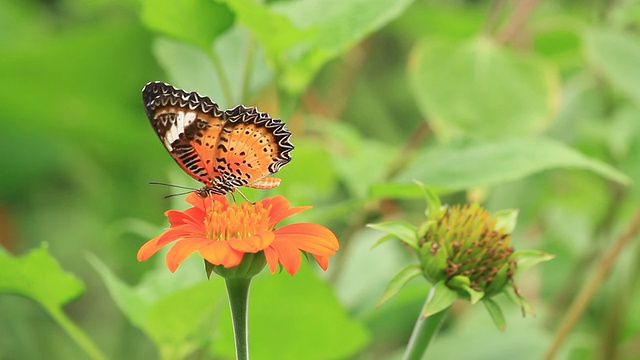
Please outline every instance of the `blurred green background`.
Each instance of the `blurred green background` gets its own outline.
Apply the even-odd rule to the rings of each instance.
[[[185,206],[180,197],[164,199],[173,189],[148,185],[151,180],[198,187],[165,152],[144,116],[140,91],[147,81],[160,80],[208,95],[226,109],[242,102],[286,120],[295,146],[292,162],[278,173],[283,185],[270,191],[245,191],[253,199],[282,193],[295,205],[315,206],[293,221],[315,221],[332,228],[342,244],[326,275],[306,264],[297,276],[261,274],[251,292],[251,355],[256,359],[399,359],[428,290],[426,282],[416,279],[393,300],[375,308],[386,284],[399,269],[416,260],[397,242],[370,249],[381,234],[364,227],[367,223],[398,218],[417,224],[424,216],[424,199],[415,179],[434,188],[448,204],[477,200],[491,210],[518,208],[521,214],[512,245],[555,253],[557,258],[516,281],[539,315],[522,319],[519,309],[507,306],[507,332],[500,334],[482,308],[458,304],[428,353],[438,359],[539,359],[550,346],[558,324],[589,275],[623,230],[629,227],[640,196],[635,185],[640,177],[640,1],[591,1],[299,0],[258,2],[251,0],[11,0],[0,3],[0,243],[13,255],[22,256],[46,243],[48,251],[67,275],[61,274],[45,252],[20,265],[0,256],[0,359],[59,359],[88,357],[41,305],[58,296],[49,309],[64,305],[63,310],[109,358],[233,358],[231,332],[221,279],[206,281],[201,261],[194,257],[170,275],[159,254],[146,263],[137,263],[136,249],[167,226],[164,210]],[[561,359],[640,359],[640,290],[637,236],[615,260],[613,269],[558,354]]]

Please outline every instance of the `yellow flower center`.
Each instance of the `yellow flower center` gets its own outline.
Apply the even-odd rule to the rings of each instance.
[[[213,206],[208,208],[205,220],[205,226],[208,238],[223,241],[232,238],[245,238],[269,230],[269,208],[265,208],[260,201],[254,204],[246,203],[239,205],[232,203],[225,208],[223,203],[214,200]]]

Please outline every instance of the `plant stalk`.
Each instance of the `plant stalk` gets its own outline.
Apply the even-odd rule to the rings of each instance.
[[[448,313],[448,309],[439,312],[428,317],[424,317],[423,314],[429,300],[429,297],[425,302],[425,303],[416,323],[404,354],[402,358],[404,360],[418,360],[422,359],[427,350],[430,343],[436,333],[438,332]]]
[[[248,337],[248,301],[251,278],[234,277],[225,279],[229,302],[230,306],[234,332],[236,355],[237,360],[249,360]]]

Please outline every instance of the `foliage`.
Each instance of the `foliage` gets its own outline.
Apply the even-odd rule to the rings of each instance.
[[[520,290],[530,301],[538,316],[522,319],[518,309],[497,315],[500,298],[484,304],[507,332],[487,331],[485,311],[457,302],[428,352],[434,358],[540,358],[565,334],[558,358],[637,358],[640,327],[637,229],[640,171],[640,4],[635,0],[586,2],[394,0],[199,0],[11,1],[0,3],[0,167],[0,242],[4,248],[0,263],[0,358],[101,358],[166,358],[231,356],[233,344],[221,279],[206,280],[202,264],[193,257],[171,276],[165,268],[136,261],[137,248],[165,227],[163,212],[183,202],[162,199],[170,190],[146,185],[151,179],[196,186],[169,158],[145,119],[139,91],[147,81],[160,80],[208,95],[222,106],[253,105],[286,121],[295,147],[292,162],[281,170],[282,185],[276,189],[244,192],[251,200],[281,194],[295,205],[314,205],[299,217],[324,224],[337,233],[341,246],[325,278],[305,267],[293,278],[285,273],[259,276],[251,293],[250,332],[253,358],[393,358],[403,351],[430,286],[419,283],[407,248],[417,241],[406,229],[424,219],[424,192],[416,182],[438,193],[444,205],[480,201],[486,209],[519,209],[511,243],[517,249],[534,248],[557,257],[518,279]],[[583,284],[596,284],[572,331],[557,334],[562,317],[574,308],[571,301],[581,294]],[[379,232],[365,227],[366,223],[386,223],[404,242],[378,241]],[[390,280],[395,297],[375,307]],[[591,281],[592,269],[604,282]]]

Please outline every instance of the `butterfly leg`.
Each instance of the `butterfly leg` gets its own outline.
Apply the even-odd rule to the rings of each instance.
[[[254,203],[250,201],[247,196],[244,195],[240,190],[236,188],[235,190],[242,196],[242,198],[249,203],[253,204]],[[233,192],[232,195],[233,197]]]

